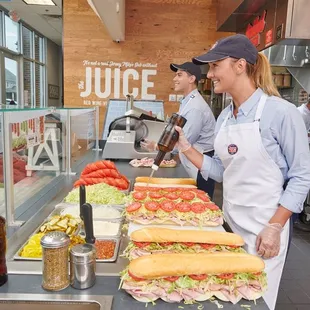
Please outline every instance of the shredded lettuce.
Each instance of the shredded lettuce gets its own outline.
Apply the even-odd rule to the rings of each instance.
[[[184,276],[175,281],[177,287],[183,289],[188,289],[192,288],[197,287],[197,285],[198,281],[192,279],[188,276]]]
[[[126,203],[128,198],[125,194],[114,187],[104,183],[98,183],[100,184],[90,185],[86,187],[86,200],[88,203],[108,205],[122,205]],[[79,188],[75,188],[69,193],[65,199],[65,202],[72,203],[79,203]]]

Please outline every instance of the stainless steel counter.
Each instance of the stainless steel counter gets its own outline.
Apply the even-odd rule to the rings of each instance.
[[[63,199],[72,188],[72,184],[77,178],[73,176],[67,178],[62,190],[55,196],[51,197],[50,202],[13,235],[8,241],[7,263],[9,272],[9,281],[0,288],[0,310],[13,309],[9,303],[2,305],[1,303],[9,298],[17,300],[26,300],[30,301],[39,300],[48,300],[59,301],[68,300],[73,302],[78,300],[82,301],[93,300],[104,306],[98,308],[102,310],[110,309],[111,296],[113,296],[113,302],[112,309],[123,310],[140,310],[145,309],[146,305],[135,300],[123,290],[118,290],[119,282],[119,272],[128,264],[127,260],[120,258],[114,263],[97,263],[97,268],[96,272],[97,276],[96,284],[91,288],[83,291],[76,290],[70,287],[60,292],[48,292],[43,290],[41,286],[41,267],[42,263],[39,261],[14,261],[12,258],[18,249],[53,210],[56,204],[62,201]],[[132,168],[127,162],[119,161],[116,164],[121,173],[133,180],[138,176],[148,176],[151,170],[147,168]],[[206,309],[215,310],[219,307],[209,301],[193,305],[175,304],[171,304],[161,301],[156,301],[156,308],[163,310],[180,309],[179,307],[186,309],[193,309],[197,310],[197,305],[202,304]],[[269,310],[262,298],[257,301],[257,306],[253,302],[243,301],[236,305],[230,303],[220,302],[226,310],[244,309],[241,305],[250,305],[252,310]],[[178,166],[177,168],[171,168],[159,169],[156,176],[159,177],[188,177],[183,167]],[[120,254],[126,246],[128,239],[123,238],[120,249]],[[96,153],[84,162],[84,166],[89,162],[97,160]],[[71,310],[76,309],[69,304]],[[91,307],[89,305],[89,309],[96,309]]]

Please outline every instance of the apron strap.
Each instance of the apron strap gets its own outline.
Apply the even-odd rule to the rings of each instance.
[[[259,122],[261,117],[262,113],[263,110],[268,96],[265,94],[263,94],[260,99],[258,105],[255,116],[254,121],[254,122],[257,121]]]
[[[231,112],[233,109],[233,104],[231,104],[231,108],[232,110],[228,112],[220,128],[220,130],[226,126],[227,121],[229,118],[229,117],[232,113]]]

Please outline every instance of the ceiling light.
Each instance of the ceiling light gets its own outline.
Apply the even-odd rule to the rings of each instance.
[[[24,2],[28,5],[36,5],[51,6],[55,6],[56,4],[51,0],[23,0],[23,2]]]

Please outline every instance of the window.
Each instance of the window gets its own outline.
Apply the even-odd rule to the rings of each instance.
[[[32,31],[27,28],[23,26],[22,29],[23,46],[23,50],[22,52],[24,56],[25,57],[29,58],[33,58],[32,45],[33,40],[32,39]]]
[[[46,45],[45,38],[21,22],[15,22],[4,12],[0,10],[0,46],[6,47],[5,54],[0,53],[0,64],[4,64],[0,69],[0,89],[5,90],[0,93],[0,102],[5,101],[7,104],[23,100],[23,105],[30,107],[44,107],[47,101],[45,97],[46,95],[46,78],[45,53]]]
[[[43,38],[39,36],[36,33],[35,36],[35,60],[41,62],[43,62]]]
[[[37,63],[35,65],[35,83],[36,101],[36,105],[34,106],[39,107],[44,106],[44,87],[43,83],[44,79],[44,66],[41,65]]]
[[[23,65],[24,71],[24,105],[27,106],[33,106],[34,101],[33,98],[33,80],[34,76],[33,71],[33,65],[31,61],[24,60],[24,67]]]
[[[13,21],[8,17],[10,16],[5,15],[5,39],[6,47],[11,50],[15,52],[19,52],[19,24]]]
[[[3,43],[3,30],[2,32],[3,27],[3,23],[2,18],[3,13],[0,9],[0,27],[1,25],[0,30],[0,46],[1,46],[5,45]]]
[[[6,57],[4,58],[5,62],[5,84],[6,100],[6,104],[17,104],[18,84],[18,62],[14,60]]]

